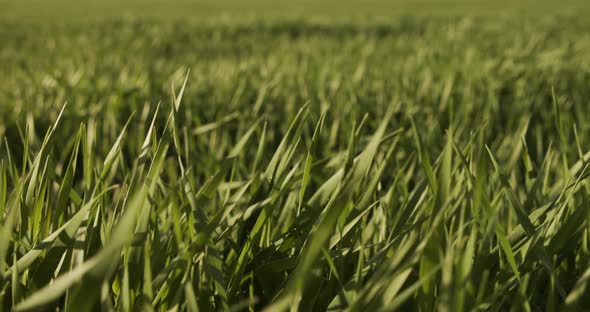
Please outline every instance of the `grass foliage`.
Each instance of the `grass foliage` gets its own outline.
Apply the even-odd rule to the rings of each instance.
[[[114,311],[320,310],[519,311],[574,311],[590,305],[590,189],[588,168],[590,73],[588,22],[573,16],[523,19],[514,16],[490,18],[400,18],[387,22],[274,21],[205,23],[184,21],[169,22],[127,19],[89,23],[83,28],[54,23],[49,25],[4,22],[0,29],[0,200],[0,310]]]

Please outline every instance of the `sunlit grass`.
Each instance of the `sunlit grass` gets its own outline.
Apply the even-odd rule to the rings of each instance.
[[[588,114],[590,60],[587,53],[590,43],[583,20],[575,17],[523,20],[505,17],[485,20],[405,18],[388,23],[354,22],[324,23],[287,21],[247,25],[129,20],[106,21],[80,29],[64,25],[40,26],[15,24],[13,32],[0,31],[6,43],[0,50],[6,65],[0,68],[0,311],[23,310],[168,310],[369,311],[578,310],[589,305],[590,208]]]

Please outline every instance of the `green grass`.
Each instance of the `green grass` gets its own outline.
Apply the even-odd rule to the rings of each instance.
[[[520,15],[518,6],[483,16],[460,10],[434,17],[416,13],[371,19],[371,12],[305,16],[246,16],[238,13],[240,6],[221,3],[235,18],[190,18],[163,12],[127,17],[105,3],[105,16],[90,20],[48,21],[56,11],[13,9],[0,25],[0,311],[50,310],[69,311],[103,310],[138,311],[290,310],[404,311],[577,311],[590,305],[590,210],[589,125],[590,24],[581,11]]]
[[[540,0],[372,0],[208,0],[126,0],[122,1],[110,0],[56,0],[52,1],[34,0],[0,0],[0,19],[17,19],[21,21],[79,21],[98,20],[115,16],[131,16],[161,20],[179,19],[206,20],[219,18],[232,19],[250,17],[278,20],[296,17],[342,19],[352,18],[371,19],[378,18],[391,19],[401,15],[432,15],[439,16],[460,15],[495,16],[515,13],[527,15],[551,15],[556,13],[590,11],[590,2],[583,0],[564,0],[560,1]]]

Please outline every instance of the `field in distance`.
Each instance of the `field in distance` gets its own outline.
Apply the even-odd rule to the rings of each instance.
[[[119,1],[109,0],[102,1],[90,0],[77,1],[71,0],[44,1],[38,0],[24,0],[20,1],[0,0],[0,19],[41,20],[70,20],[79,21],[124,16],[130,16],[168,20],[177,18],[184,19],[239,18],[251,16],[270,19],[327,17],[334,18],[386,18],[402,15],[420,15],[453,16],[467,14],[488,16],[517,13],[530,16],[560,13],[590,13],[590,2],[581,0],[548,1],[518,0],[511,1],[505,0],[396,0],[391,1],[379,0],[356,1],[352,0],[324,0],[320,1],[306,0],[280,0],[276,1],[266,0],[240,0],[236,1],[226,0],[178,0],[168,1],[148,0],[144,1],[134,0]]]

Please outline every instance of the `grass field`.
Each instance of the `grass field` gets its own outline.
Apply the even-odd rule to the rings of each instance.
[[[0,311],[48,310],[53,311],[286,311],[582,311],[590,305],[590,135],[590,13],[587,1],[552,2],[464,1],[370,1],[362,5],[349,1],[261,1],[140,2],[0,1]]]
[[[329,18],[330,22],[340,19],[370,19],[381,18],[389,20],[400,15],[455,16],[467,15],[484,16],[509,15],[516,13],[520,15],[553,15],[557,13],[571,13],[590,12],[590,2],[583,0],[563,0],[559,1],[541,0],[368,0],[359,1],[355,0],[189,0],[174,0],[170,1],[152,0],[54,0],[49,2],[41,0],[0,0],[0,17],[25,21],[44,21],[50,20],[71,21],[103,20],[119,16],[137,17],[160,20],[182,19],[197,20],[227,18],[233,20],[251,17],[262,19],[279,20],[296,17],[315,18]]]

